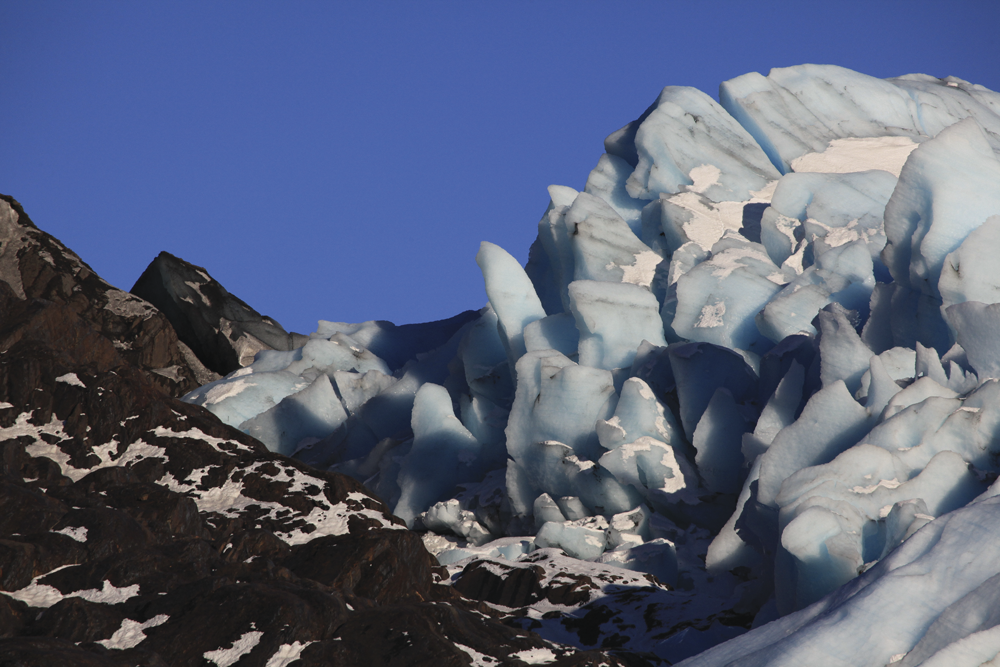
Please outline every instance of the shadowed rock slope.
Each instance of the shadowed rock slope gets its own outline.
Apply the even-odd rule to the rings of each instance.
[[[236,296],[232,295],[205,270],[166,252],[161,252],[146,269],[131,289],[131,293],[151,303],[168,318],[181,340],[190,347],[204,364],[218,374],[225,375],[251,362],[258,351],[267,349],[287,351],[303,345],[309,339],[301,334],[286,332],[280,324],[267,316],[263,316]]]

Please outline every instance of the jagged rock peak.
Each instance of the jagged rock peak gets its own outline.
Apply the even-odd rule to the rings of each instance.
[[[149,265],[131,289],[132,294],[147,300],[164,313],[183,342],[188,345],[206,366],[220,375],[225,375],[252,362],[255,354],[262,350],[290,350],[304,345],[308,338],[296,333],[289,333],[276,321],[259,313],[239,298],[231,294],[203,268],[163,251]]]

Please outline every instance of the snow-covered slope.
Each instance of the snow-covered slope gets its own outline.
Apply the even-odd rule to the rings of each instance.
[[[983,589],[1000,570],[988,533],[1000,460],[1000,337],[1000,95],[964,81],[916,75],[880,80],[833,66],[803,65],[723,82],[718,103],[694,88],[666,87],[642,118],[612,134],[583,191],[553,185],[526,268],[497,246],[485,242],[476,258],[483,272],[488,305],[438,347],[399,361],[387,324],[322,322],[303,348],[260,352],[254,363],[185,396],[284,455],[354,476],[386,501],[452,569],[457,586],[492,562],[494,579],[521,581],[526,564],[546,569],[552,547],[585,564],[563,568],[619,567],[654,575],[660,591],[644,606],[645,629],[618,605],[596,626],[569,621],[595,614],[591,598],[570,609],[517,612],[544,636],[567,642],[567,626],[591,628],[572,642],[642,651],[673,662],[753,626],[758,628],[694,659],[694,664],[925,664],[978,665],[1000,652]],[[488,599],[490,586],[465,585]]]

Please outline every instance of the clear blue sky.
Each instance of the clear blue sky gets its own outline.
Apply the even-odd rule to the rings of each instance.
[[[1000,90],[1000,57],[996,40],[1000,3],[991,0],[822,2],[786,1],[464,2],[64,2],[0,0],[0,192],[15,196],[40,227],[61,239],[110,282],[126,290],[161,249],[205,267],[232,292],[292,330],[312,332],[317,320],[414,322],[443,318],[486,303],[482,280],[474,260],[481,239],[497,243],[524,262],[552,182],[581,188],[602,152],[603,138],[640,114],[665,85],[691,85],[716,97],[719,82],[749,72],[810,62],[837,64],[882,78],[913,72],[959,77]]]

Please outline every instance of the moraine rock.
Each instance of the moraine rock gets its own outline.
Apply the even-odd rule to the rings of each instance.
[[[71,252],[34,227],[12,199],[4,198],[0,285],[0,664],[117,666],[250,665],[506,664],[597,665],[633,664],[612,656],[563,647],[503,621],[491,607],[462,598],[420,542],[381,502],[350,477],[314,469],[277,454],[198,407],[170,397],[178,384],[157,370],[184,348],[163,316],[145,302],[108,286]],[[195,382],[191,364],[177,364],[180,383]],[[111,302],[137,309],[130,317],[104,307]]]
[[[259,350],[275,350],[288,351],[304,345],[308,338],[300,334],[287,332],[274,320],[260,314],[236,296],[232,295],[205,270],[166,252],[161,252],[146,269],[131,289],[131,293],[151,303],[164,314],[173,326],[181,340],[190,347],[201,361],[214,372],[224,375],[249,364]]]

